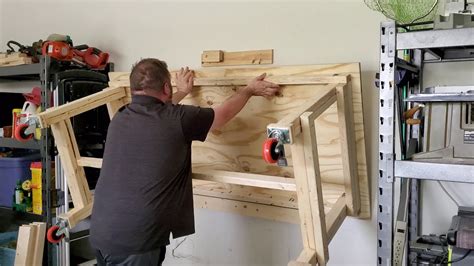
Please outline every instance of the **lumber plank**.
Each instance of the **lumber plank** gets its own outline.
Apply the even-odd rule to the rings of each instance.
[[[342,162],[344,177],[344,181],[347,200],[347,205],[349,213],[353,216],[357,216],[360,211],[360,199],[359,186],[357,178],[357,155],[354,129],[352,99],[349,88],[350,84],[337,87],[337,107],[339,130],[341,150]]]
[[[299,85],[322,84],[344,84],[348,81],[346,76],[294,76],[283,75],[281,76],[267,76],[265,80],[281,85]],[[203,77],[199,78],[195,78],[194,83],[194,87],[213,86],[219,87],[222,86],[245,86],[255,77],[247,77],[244,76],[240,77],[215,77],[209,78]],[[128,76],[124,74],[124,76],[116,76],[117,80],[112,80],[109,82],[109,86],[114,88],[121,87],[125,87],[130,86]],[[171,85],[176,87],[176,82],[174,76],[172,76]]]
[[[23,57],[15,58],[5,57],[7,58],[0,59],[0,67],[11,66],[21,65],[28,64],[32,64],[33,62],[32,58],[28,57]]]
[[[46,223],[38,222],[33,222],[32,225],[36,227],[36,233],[34,245],[34,250],[32,262],[32,265],[42,265],[43,261],[43,254],[45,241],[46,229]]]
[[[296,187],[294,179],[273,176],[234,172],[214,170],[201,171],[197,170],[198,171],[193,171],[192,178],[197,179],[211,181],[229,184],[241,185],[264,188],[280,190],[291,191],[296,191]]]
[[[229,52],[222,51],[222,59],[216,62],[211,62],[204,60],[202,60],[202,67],[220,66],[241,65],[256,65],[273,64],[273,49],[269,49],[267,50],[241,51]],[[207,54],[206,51],[202,55],[201,59]],[[216,61],[214,56],[214,61]]]
[[[325,219],[325,215],[323,201],[323,197],[319,164],[319,160],[315,127],[314,120],[318,114],[311,112],[305,112],[300,117],[303,134],[304,150],[306,165],[307,190],[310,198],[310,205],[312,216],[312,221],[314,229],[314,236],[316,255],[319,265],[324,265],[329,259],[328,244]]]
[[[282,222],[297,224],[299,223],[298,213],[297,209],[281,207],[257,203],[233,200],[222,198],[198,195],[194,194],[194,207],[196,208],[207,209],[217,211],[231,212],[236,214],[259,218]]]
[[[293,139],[293,143],[290,145],[293,158],[293,167],[297,189],[297,193],[299,216],[301,221],[300,225],[303,244],[304,249],[316,249],[315,235],[315,231],[318,228],[314,228],[310,194],[308,190],[309,186],[308,181],[306,167],[305,153],[303,136],[301,135]]]
[[[193,194],[207,197],[220,198],[241,202],[253,203],[278,207],[294,209],[298,209],[298,200],[296,192],[259,188],[239,185],[227,184],[203,180],[193,179]],[[324,209],[325,213],[329,213],[332,207],[344,192],[344,186],[342,185],[327,183],[322,183],[324,204]]]
[[[86,167],[97,168],[101,168],[103,159],[101,158],[85,157],[81,157],[77,159],[77,163],[79,166]]]
[[[111,89],[106,89],[102,91],[82,98],[66,104],[56,107],[52,107],[41,113],[37,115],[40,122],[41,127],[45,128],[53,124],[63,120],[67,119],[105,104],[108,102],[127,96],[126,89],[124,88],[115,88]]]
[[[33,265],[33,258],[36,239],[36,233],[37,227],[32,225],[22,225],[19,229],[17,243],[16,253],[14,265],[17,266]]]
[[[221,50],[210,50],[208,51],[203,51],[202,55],[201,56],[201,62],[204,63],[217,63],[223,61],[224,55],[223,51]]]
[[[347,215],[347,207],[346,202],[347,198],[344,194],[340,196],[340,197],[331,207],[330,211],[326,213],[326,222],[327,228],[328,242],[330,242],[334,236],[335,234],[342,224],[344,220]]]

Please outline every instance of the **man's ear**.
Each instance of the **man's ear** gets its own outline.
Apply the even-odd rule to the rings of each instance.
[[[165,82],[164,85],[164,94],[167,95],[172,95],[172,88],[170,84],[170,82]]]

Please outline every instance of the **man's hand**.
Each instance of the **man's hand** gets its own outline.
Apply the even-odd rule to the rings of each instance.
[[[240,90],[222,104],[214,108],[214,120],[210,130],[218,129],[222,127],[229,121],[238,114],[247,102],[252,96],[263,96],[268,98],[273,96],[279,92],[280,88],[277,84],[270,82],[264,81],[266,75],[265,73],[251,80],[248,85],[244,88]]]
[[[192,91],[193,86],[194,82],[194,72],[187,67],[185,68],[181,68],[179,72],[175,74],[176,86],[177,91],[173,94],[172,100],[173,104],[177,104]]]
[[[182,92],[188,94],[192,91],[194,80],[194,72],[187,67],[185,68],[181,68],[179,72],[175,74],[176,82],[176,87],[178,92]]]
[[[271,82],[265,81],[266,73],[264,73],[250,81],[245,90],[251,93],[252,96],[256,96],[271,97],[278,93],[280,89],[279,85]]]

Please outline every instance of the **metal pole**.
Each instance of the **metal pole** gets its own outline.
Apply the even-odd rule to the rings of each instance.
[[[379,114],[379,170],[378,181],[377,232],[377,265],[391,265],[392,260],[393,230],[393,204],[394,182],[394,172],[395,148],[394,144],[395,136],[395,82],[396,40],[396,26],[394,21],[381,23],[380,42],[381,42],[380,51],[380,79]]]

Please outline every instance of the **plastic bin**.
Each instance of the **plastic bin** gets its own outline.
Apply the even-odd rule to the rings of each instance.
[[[0,206],[8,207],[12,207],[14,190],[18,179],[22,181],[31,178],[30,164],[34,161],[40,160],[41,158],[39,153],[34,153],[36,154],[31,154],[15,157],[0,158]]]
[[[14,231],[16,232],[12,232],[0,233],[0,265],[3,266],[13,266],[14,264],[15,257],[16,253],[16,249],[12,248],[6,246],[9,242],[16,241],[18,237],[18,232]]]

